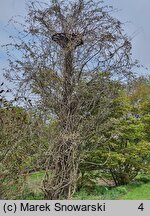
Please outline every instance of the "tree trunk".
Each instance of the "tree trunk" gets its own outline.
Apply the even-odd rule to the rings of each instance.
[[[65,53],[64,58],[64,64],[63,83],[62,106],[61,110],[61,114],[59,120],[62,126],[62,131],[60,131],[60,138],[58,142],[54,147],[53,152],[53,156],[52,163],[54,168],[53,177],[48,177],[47,181],[44,182],[44,189],[47,199],[62,199],[60,198],[70,199],[76,187],[76,182],[78,178],[78,166],[79,162],[78,151],[78,136],[74,131],[72,107],[72,100],[73,84],[72,80],[73,74],[73,51],[68,50],[68,51],[64,50]]]

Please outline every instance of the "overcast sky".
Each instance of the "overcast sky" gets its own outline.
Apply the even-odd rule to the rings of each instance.
[[[125,30],[128,36],[134,36],[132,41],[133,47],[133,57],[139,60],[144,66],[148,68],[147,71],[141,68],[137,72],[141,74],[145,73],[150,74],[150,18],[150,0],[104,0],[104,2],[108,3],[118,9],[118,12],[113,15],[119,19],[119,20],[125,23]],[[26,13],[25,0],[0,0],[0,55],[0,82],[3,81],[2,72],[3,67],[7,66],[7,58],[3,48],[1,48],[1,45],[9,42],[9,35],[13,34],[13,30],[9,27],[6,32],[6,26],[9,20],[12,16],[19,15],[25,15]],[[50,1],[48,0],[42,0],[45,1]]]

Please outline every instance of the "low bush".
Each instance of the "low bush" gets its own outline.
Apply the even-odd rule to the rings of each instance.
[[[136,181],[145,183],[149,183],[150,181],[150,174],[142,174],[138,175],[135,179]]]

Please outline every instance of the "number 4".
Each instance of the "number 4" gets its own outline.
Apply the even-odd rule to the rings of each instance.
[[[143,211],[144,209],[143,203],[141,203],[138,208],[139,210]]]

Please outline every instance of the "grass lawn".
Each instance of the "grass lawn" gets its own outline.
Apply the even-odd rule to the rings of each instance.
[[[150,200],[150,182],[148,183],[136,182],[125,186],[115,187],[109,188],[111,187],[97,185],[92,191],[88,191],[85,189],[83,189],[78,192],[74,194],[73,199],[76,200]],[[40,189],[42,185],[42,180],[44,177],[44,172],[37,172],[29,175],[27,179],[27,189],[22,199],[31,200],[44,199],[44,195]]]
[[[141,185],[130,189],[128,193],[121,198],[124,200],[150,200],[150,183],[148,184],[143,184]]]
[[[106,187],[98,187],[100,188],[90,193],[88,193],[85,191],[83,191],[76,193],[74,199],[84,200],[88,199],[86,200],[150,200],[150,183],[145,184],[139,183],[141,184],[136,183],[138,184],[132,184],[125,186],[115,187],[111,189],[109,189]]]

